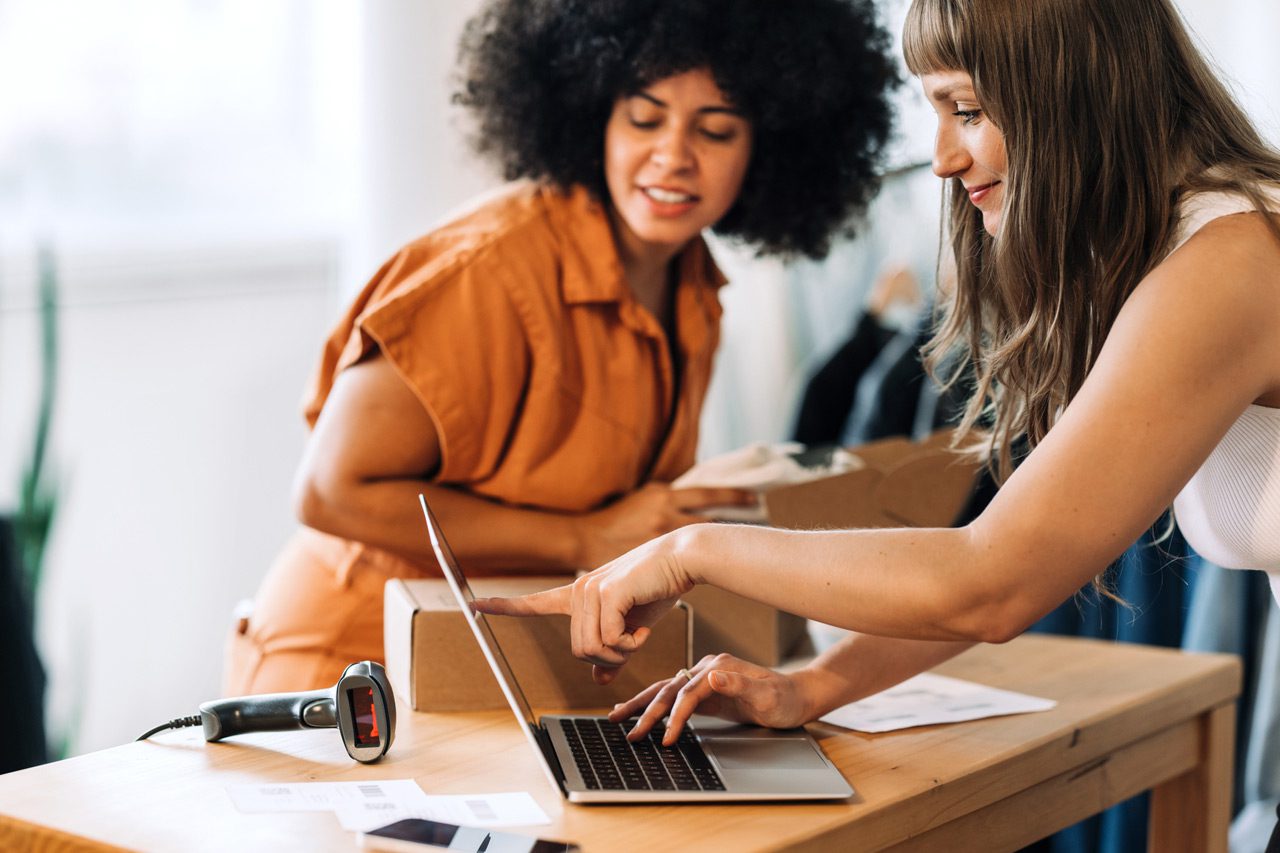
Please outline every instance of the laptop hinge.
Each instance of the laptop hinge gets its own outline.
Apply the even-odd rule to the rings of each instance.
[[[548,766],[552,768],[556,781],[563,794],[567,795],[566,777],[548,733],[544,724],[531,724],[530,728],[537,744],[542,751]]]

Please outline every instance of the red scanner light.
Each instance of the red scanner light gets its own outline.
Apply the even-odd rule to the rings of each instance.
[[[378,722],[372,687],[348,688],[348,697],[352,713],[354,737],[356,747],[376,747],[380,745]]]

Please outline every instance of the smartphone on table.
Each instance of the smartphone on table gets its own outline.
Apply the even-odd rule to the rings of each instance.
[[[441,849],[474,853],[581,853],[578,845],[474,827],[464,827],[423,819],[404,819],[388,825],[359,834],[360,846],[365,849],[407,853],[423,853],[428,850]]]

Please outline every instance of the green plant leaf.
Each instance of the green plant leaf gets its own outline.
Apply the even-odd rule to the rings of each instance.
[[[33,606],[42,579],[44,554],[56,511],[58,491],[45,464],[56,396],[58,357],[57,293],[58,279],[54,255],[48,247],[42,247],[39,253],[39,311],[41,332],[40,391],[36,422],[31,451],[23,470],[20,489],[18,510],[15,519],[15,532],[26,573],[26,589]]]

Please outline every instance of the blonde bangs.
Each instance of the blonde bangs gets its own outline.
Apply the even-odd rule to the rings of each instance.
[[[969,30],[956,3],[951,0],[915,0],[909,8],[905,22],[902,41],[904,57],[909,71],[915,76],[942,71],[956,70],[972,72]]]

